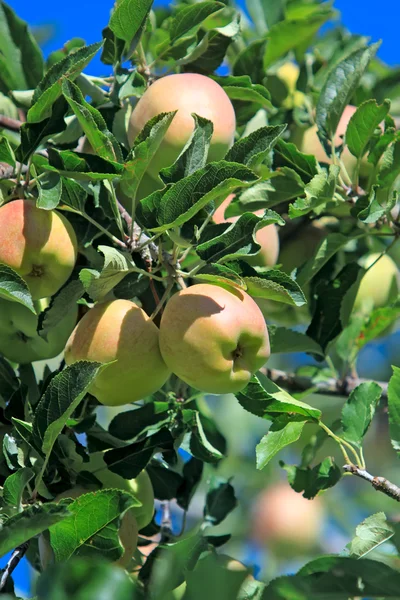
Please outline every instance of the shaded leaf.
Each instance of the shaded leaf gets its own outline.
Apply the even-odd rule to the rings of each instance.
[[[269,463],[272,458],[284,448],[299,439],[306,421],[301,419],[296,420],[285,415],[283,415],[275,419],[268,432],[261,440],[256,447],[256,458],[257,469],[263,469]]]
[[[343,436],[345,440],[352,443],[358,447],[362,446],[363,439],[370,425],[373,418],[382,393],[382,389],[376,382],[366,382],[357,386],[351,393],[342,409],[342,416]]]

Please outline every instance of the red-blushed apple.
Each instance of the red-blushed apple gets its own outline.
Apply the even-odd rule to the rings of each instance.
[[[250,264],[256,266],[274,266],[277,262],[279,251],[279,237],[277,228],[273,223],[257,231],[255,237],[256,240],[261,247],[259,252],[256,256],[246,257],[242,258]],[[235,196],[234,194],[230,194],[222,203],[214,213],[213,219],[216,224],[227,222],[236,222],[239,217],[232,217],[225,219],[225,211]],[[261,216],[265,213],[263,210],[255,211],[256,216]]]
[[[232,288],[232,291],[212,284],[197,284],[181,291],[173,296],[166,305],[162,316],[160,328],[160,349],[167,366],[186,383],[201,391],[215,394],[236,393],[245,387],[254,373],[265,364],[270,355],[270,348],[268,332],[263,315],[255,302],[246,292]]]
[[[319,497],[309,500],[293,490],[287,482],[280,482],[271,485],[260,493],[255,502],[251,524],[251,537],[259,543],[268,545],[277,555],[291,556],[301,552],[307,552],[315,546],[320,536],[324,515],[324,507]]]
[[[157,80],[148,88],[135,107],[131,116],[128,131],[128,140],[131,145],[149,120],[162,113],[172,111],[178,111],[168,129],[160,146],[150,164],[147,172],[155,179],[161,169],[172,164],[177,158],[192,134],[195,124],[192,112],[213,122],[214,128],[207,159],[213,161],[223,159],[234,140],[236,124],[235,114],[231,101],[221,86],[209,77],[194,73],[185,73],[168,75]]]
[[[46,210],[37,208],[33,200],[16,199],[0,207],[0,262],[10,267],[18,273],[26,282],[34,299],[38,299],[51,296],[56,293],[67,280],[71,274],[77,258],[77,241],[73,228],[67,219],[59,212],[52,210]]]
[[[125,513],[121,520],[118,534],[123,550],[123,554],[114,564],[127,569],[130,564],[134,553],[137,547],[138,537],[138,526],[132,509],[128,509]],[[54,552],[47,537],[42,534],[39,538],[39,551],[41,563],[44,569],[54,561]],[[53,502],[58,503],[63,499],[70,498],[75,500],[81,496],[93,490],[87,489],[81,486],[77,486],[60,494],[54,498]]]
[[[109,406],[116,406],[130,403],[147,397],[162,387],[170,375],[169,370],[163,360],[159,348],[159,329],[145,312],[131,301],[121,299],[98,304],[87,312],[73,331],[66,345],[65,358],[67,365],[81,360],[96,361],[103,363],[115,362],[102,371],[95,379],[89,391],[103,404]]]
[[[399,271],[395,263],[391,257],[385,254],[377,261],[380,255],[379,253],[374,253],[364,257],[360,260],[360,264],[367,270],[361,281],[354,304],[354,311],[362,309],[366,305],[373,309],[383,307],[396,299],[400,289]]]
[[[38,319],[29,309],[20,303],[0,298],[0,353],[10,361],[22,364],[53,358],[62,352],[69,337],[77,321],[78,311],[77,306],[72,306],[57,325],[49,331],[46,340],[37,333]],[[44,310],[49,302],[40,301]]]
[[[136,520],[139,531],[148,525],[152,520],[154,512],[154,492],[149,475],[146,470],[141,471],[136,478],[128,480],[109,470],[103,458],[103,452],[98,452],[90,454],[90,459],[88,463],[82,463],[81,470],[93,473],[97,479],[101,482],[104,488],[114,488],[129,492],[134,495],[136,499],[140,501],[143,505],[130,509]]]

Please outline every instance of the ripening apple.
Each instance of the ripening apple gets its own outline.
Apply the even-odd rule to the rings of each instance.
[[[386,306],[391,302],[395,300],[400,289],[399,271],[395,263],[391,257],[385,254],[375,263],[381,254],[374,253],[362,258],[359,263],[367,270],[361,281],[354,304],[354,311],[361,310],[364,305],[374,309]]]
[[[66,345],[65,358],[67,365],[81,360],[96,361],[102,363],[115,362],[102,371],[94,380],[89,391],[98,401],[107,406],[117,406],[130,403],[147,397],[162,387],[170,373],[160,354],[159,345],[159,329],[145,312],[131,301],[121,299],[100,303],[86,313],[72,333]]]
[[[132,113],[128,129],[128,140],[131,145],[149,120],[161,113],[178,110],[168,130],[148,169],[148,174],[156,179],[161,169],[171,165],[177,158],[192,134],[195,124],[192,113],[213,121],[214,129],[208,154],[208,161],[215,161],[223,158],[233,143],[236,125],[235,113],[231,101],[221,86],[209,77],[194,73],[185,73],[168,75],[157,80],[148,88],[135,107]]]
[[[266,545],[274,551],[277,555],[288,556],[310,551],[317,543],[320,536],[324,515],[324,507],[319,497],[309,500],[293,490],[287,482],[280,482],[272,485],[260,493],[255,502],[251,524],[251,537],[260,544]]]
[[[279,237],[277,228],[273,223],[257,231],[255,237],[256,241],[262,247],[256,256],[248,257],[243,257],[248,263],[254,266],[274,266],[277,262],[279,251]],[[240,217],[232,217],[225,219],[225,211],[235,196],[234,194],[230,194],[217,209],[212,217],[216,224],[227,222],[233,223]],[[255,212],[256,215],[261,216],[264,214],[263,209]]]
[[[234,289],[230,290],[211,284],[197,284],[183,290],[173,296],[166,305],[162,316],[160,328],[160,345],[161,353],[168,367],[185,382],[198,390],[214,394],[237,393],[245,387],[254,373],[265,364],[270,355],[270,348],[268,332],[262,313],[253,299],[243,291]]]
[[[305,94],[302,92],[296,89],[297,82],[300,72],[299,66],[291,61],[287,61],[277,69],[276,73],[277,77],[285,83],[288,91],[288,95],[283,101],[283,106],[288,109],[292,109],[296,107],[304,104],[305,98]]]
[[[62,352],[69,337],[76,323],[79,309],[75,306],[66,312],[62,320],[48,332],[47,339],[41,338],[37,332],[38,317],[22,304],[0,298],[0,354],[11,361],[22,364],[53,358]],[[43,310],[48,303],[41,301]]]
[[[82,463],[81,470],[93,473],[97,479],[101,482],[104,488],[116,488],[133,494],[143,505],[134,507],[130,510],[135,517],[139,531],[148,525],[152,520],[154,512],[154,492],[150,478],[146,470],[141,471],[136,478],[128,480],[109,470],[103,458],[103,452],[95,452],[90,455],[90,459],[88,463]]]
[[[77,258],[77,241],[73,228],[67,219],[59,212],[52,210],[45,210],[37,208],[33,200],[18,199],[7,203],[0,207],[0,262],[14,269],[26,282],[34,300],[54,295],[67,280],[71,274]]]
[[[113,564],[126,568],[128,567],[135,551],[137,547],[138,537],[138,526],[132,509],[128,509],[125,513],[121,520],[118,534],[123,550],[123,555]],[[42,534],[39,538],[39,554],[43,570],[54,561],[54,553],[47,537]],[[81,486],[77,486],[60,494],[54,498],[53,502],[58,503],[63,499],[70,498],[75,500],[81,496],[93,490],[89,490]]]
[[[318,137],[317,133],[318,129],[315,124],[307,129],[297,128],[293,133],[291,141],[297,145],[302,153],[314,155],[319,162],[330,163],[333,161],[327,155]],[[352,105],[348,105],[345,109],[339,122],[335,136],[334,141],[336,147],[340,146],[343,142],[343,137],[346,133],[347,127],[351,118],[358,108]],[[346,146],[341,155],[341,159],[343,162],[348,174],[352,178],[356,169],[357,159],[352,155]],[[372,164],[368,162],[367,158],[365,155],[361,161],[360,172],[361,176],[368,176],[372,168]]]

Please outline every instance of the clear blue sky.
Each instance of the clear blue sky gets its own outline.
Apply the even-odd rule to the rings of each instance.
[[[101,40],[101,31],[108,22],[110,10],[114,4],[113,0],[69,0],[65,3],[58,0],[38,0],[34,3],[30,0],[7,0],[17,13],[31,24],[36,26],[45,25],[52,25],[55,30],[54,38],[44,46],[45,53],[58,48],[66,41],[72,37],[83,37],[88,44]],[[383,38],[383,43],[379,53],[380,57],[390,64],[400,64],[400,52],[398,40],[398,20],[396,16],[399,12],[399,0],[382,0],[378,3],[374,0],[336,0],[335,5],[342,13],[343,22],[351,31],[369,36],[375,41]],[[91,70],[92,74],[99,74],[105,70],[98,61],[92,63]],[[158,5],[166,2],[157,0]]]

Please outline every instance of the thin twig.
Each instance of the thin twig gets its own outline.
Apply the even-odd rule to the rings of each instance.
[[[173,535],[172,528],[172,522],[171,518],[170,505],[169,501],[165,501],[161,503],[161,510],[162,514],[161,523],[161,543],[170,541]]]
[[[0,128],[2,127],[9,130],[18,132],[19,131],[22,124],[22,121],[8,117],[4,115],[0,115]]]
[[[347,396],[359,385],[370,381],[369,379],[361,378],[357,378],[349,376],[342,379],[337,379],[333,377],[322,381],[315,381],[310,377],[301,376],[293,373],[289,373],[276,369],[264,368],[260,370],[270,379],[279,386],[291,392],[300,392],[312,389],[313,393],[338,396]],[[382,398],[387,400],[388,382],[377,381],[378,385],[382,388]]]
[[[6,585],[8,579],[12,574],[15,569],[27,551],[29,546],[29,541],[22,544],[15,549],[12,554],[10,558],[2,572],[0,580],[0,591],[2,591]]]
[[[395,500],[400,502],[400,487],[392,483],[383,477],[375,477],[365,470],[358,467],[352,464],[347,464],[342,467],[346,473],[350,473],[363,479],[369,482],[376,490],[381,492]]]

